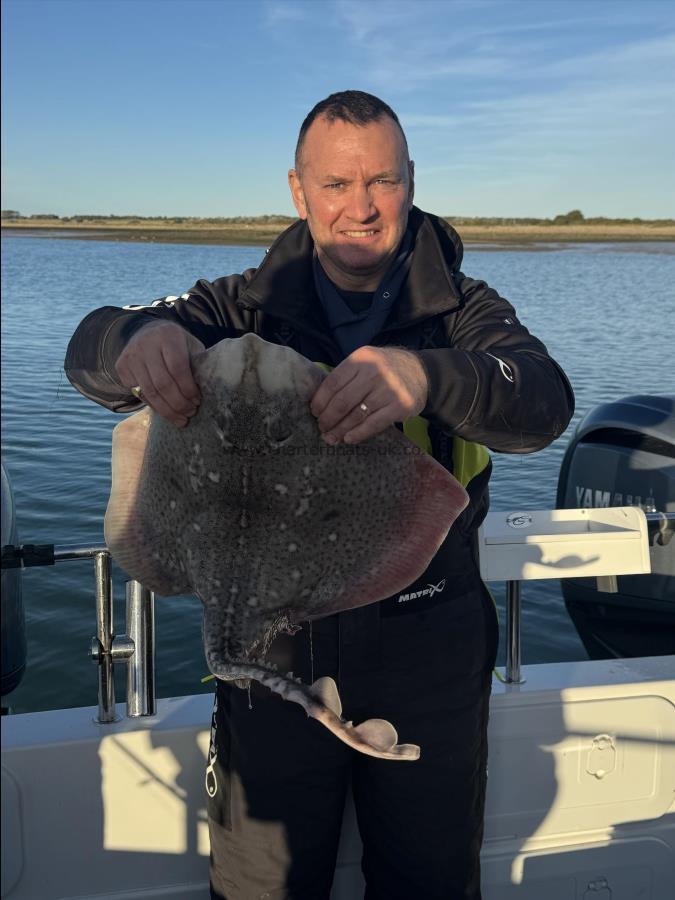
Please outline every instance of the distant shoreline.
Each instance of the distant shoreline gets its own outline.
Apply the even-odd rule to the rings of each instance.
[[[226,224],[210,226],[187,223],[178,227],[175,223],[160,224],[98,223],[90,221],[57,223],[53,221],[39,222],[32,220],[13,222],[6,220],[1,225],[2,234],[63,239],[96,240],[123,242],[269,246],[289,224]],[[675,224],[646,223],[594,224],[578,223],[562,225],[528,225],[518,224],[482,225],[458,223],[454,225],[465,244],[496,245],[498,249],[518,248],[528,245],[558,245],[574,243],[661,242],[675,242]]]

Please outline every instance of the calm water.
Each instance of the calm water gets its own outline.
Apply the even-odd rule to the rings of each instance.
[[[8,237],[2,239],[2,454],[14,485],[21,542],[59,544],[103,541],[102,522],[109,490],[110,433],[119,418],[78,395],[65,379],[62,367],[67,342],[82,317],[96,306],[146,303],[165,294],[179,294],[201,277],[212,279],[259,263],[263,248],[131,244],[35,238]],[[675,318],[675,245],[587,245],[551,252],[528,250],[515,252],[467,250],[463,270],[487,281],[513,302],[522,321],[543,341],[568,374],[576,390],[577,411],[569,432],[545,452],[525,457],[494,456],[493,509],[554,507],[558,468],[572,427],[592,406],[630,393],[669,392],[674,385],[663,382],[670,365]],[[92,563],[73,562],[23,573],[29,648],[28,668],[20,687],[10,697],[16,712],[96,704],[96,672],[87,652],[95,627]],[[208,690],[199,681],[206,672],[200,636],[201,606],[190,597],[157,601],[157,695],[169,696]],[[524,661],[531,662],[578,660],[586,655],[564,608],[556,582],[527,584],[524,594]],[[123,576],[115,569],[117,631],[124,628]],[[494,588],[503,615],[503,585]],[[120,672],[117,698],[125,697]]]

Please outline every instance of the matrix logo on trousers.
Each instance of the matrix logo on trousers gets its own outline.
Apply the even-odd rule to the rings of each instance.
[[[432,597],[436,594],[443,591],[446,583],[446,579],[442,579],[437,585],[430,584],[425,588],[421,590],[399,595],[397,603],[402,603],[425,596]]]

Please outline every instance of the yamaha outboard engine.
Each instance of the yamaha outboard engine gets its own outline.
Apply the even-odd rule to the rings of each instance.
[[[637,505],[647,513],[675,513],[675,396],[638,395],[601,405],[589,412],[576,428],[562,462],[557,497],[557,508],[578,508]],[[561,582],[566,607],[590,657],[594,659],[675,654],[675,541],[670,531],[659,536],[650,545],[652,575],[617,576],[617,593],[598,592],[595,579],[568,579]]]
[[[3,569],[1,575],[1,640],[2,662],[1,693],[3,697],[11,693],[20,683],[25,669],[26,659],[26,647],[25,624],[22,597],[21,568]],[[11,486],[3,462],[1,466],[1,533],[2,547],[18,544],[14,501]]]

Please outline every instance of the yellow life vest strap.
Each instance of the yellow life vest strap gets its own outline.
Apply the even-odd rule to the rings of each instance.
[[[454,435],[453,440],[453,474],[465,489],[473,478],[485,469],[489,462],[489,454],[486,448],[479,444],[467,441]],[[432,447],[429,435],[429,423],[424,417],[418,416],[403,422],[403,428],[404,434],[425,452],[432,454]]]
[[[489,452],[486,447],[477,443],[467,441],[456,436],[453,439],[453,474],[465,489],[470,481],[486,468],[490,460]]]

